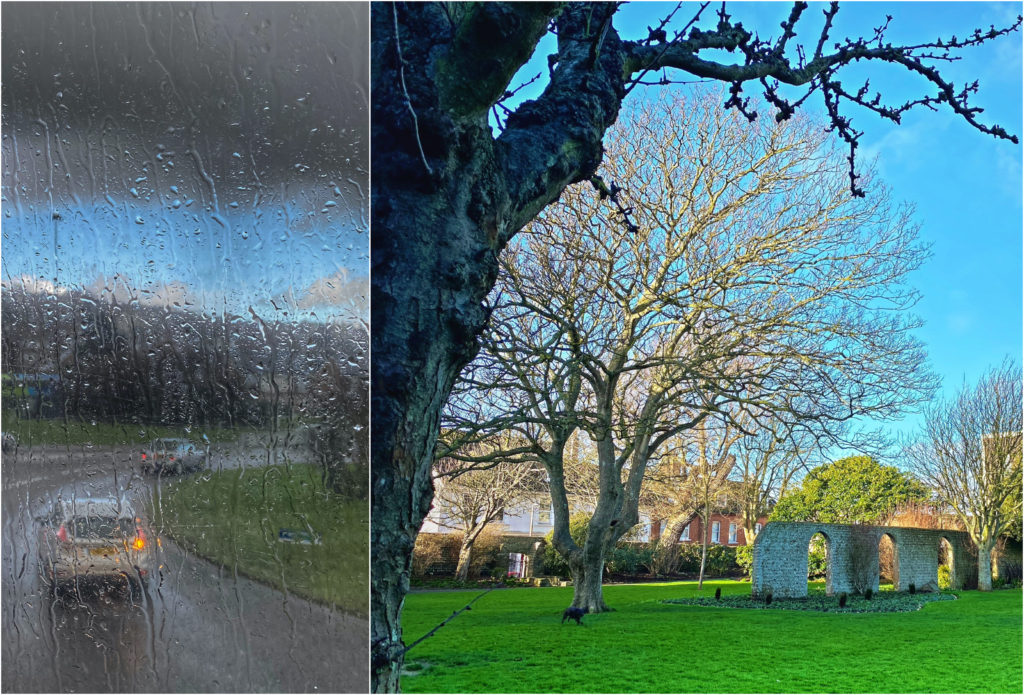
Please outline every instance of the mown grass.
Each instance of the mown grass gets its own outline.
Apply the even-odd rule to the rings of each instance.
[[[1022,596],[1021,591],[959,592],[960,600],[931,603],[917,612],[844,614],[803,611],[741,610],[665,604],[663,599],[712,596],[719,586],[724,596],[749,594],[750,583],[716,580],[698,592],[695,582],[605,586],[605,598],[615,612],[585,616],[582,626],[560,623],[561,614],[572,598],[572,588],[522,588],[493,591],[406,655],[407,668],[401,682],[404,692],[641,692],[813,692],[817,693],[960,692],[1022,692]],[[406,643],[411,643],[480,592],[425,592],[408,595],[403,616]]]
[[[188,429],[181,426],[161,426],[124,423],[88,422],[73,420],[66,421],[59,419],[21,419],[5,411],[2,421],[3,432],[12,432],[17,438],[19,447],[46,445],[73,446],[107,446],[136,444],[143,446],[157,438],[170,437],[187,438],[197,442],[203,441],[204,434],[209,442],[231,441],[238,437],[239,431],[226,428],[194,426]]]
[[[196,554],[245,575],[284,590],[331,605],[358,616],[368,616],[368,502],[344,499],[324,488],[319,468],[311,465],[293,464],[207,473],[180,480],[165,489],[151,512],[158,529]],[[320,545],[281,542],[278,538],[280,529],[308,530],[321,537]]]

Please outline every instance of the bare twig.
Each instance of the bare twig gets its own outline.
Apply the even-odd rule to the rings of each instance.
[[[440,629],[460,614],[471,609],[472,604],[498,587],[493,587],[483,592],[474,598],[462,608],[453,612],[451,615],[418,639],[406,646],[401,650],[401,654],[403,655],[422,642],[433,635]]]
[[[412,105],[410,96],[407,89],[404,74],[404,70],[405,62],[402,54],[397,9],[397,3],[392,4],[393,11],[396,48],[398,57],[400,81],[404,97],[405,103],[408,108],[413,120],[415,135],[422,161],[429,175],[433,177],[434,173],[427,160],[420,136],[417,115]]]

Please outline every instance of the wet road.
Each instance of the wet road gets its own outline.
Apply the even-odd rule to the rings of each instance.
[[[227,572],[180,549],[163,536],[159,550],[160,576],[152,578],[144,595],[134,600],[122,587],[85,586],[79,597],[70,592],[53,599],[38,577],[36,517],[44,514],[57,496],[126,494],[140,510],[159,490],[160,480],[138,474],[135,448],[38,448],[3,455],[2,530],[2,673],[0,688],[5,692],[363,692],[368,688],[367,622]],[[258,465],[281,455],[245,442],[213,449],[211,468]]]

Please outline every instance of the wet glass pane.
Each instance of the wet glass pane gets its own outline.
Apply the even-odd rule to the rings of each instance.
[[[358,3],[4,3],[2,10],[2,685],[5,692],[362,692],[367,689],[368,504],[368,236],[367,231],[368,7]]]

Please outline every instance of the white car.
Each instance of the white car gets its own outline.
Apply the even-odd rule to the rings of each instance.
[[[127,500],[111,497],[78,497],[68,500],[58,500],[40,531],[39,555],[42,571],[52,590],[56,591],[63,584],[81,579],[99,579],[107,583],[113,580],[119,583],[126,582],[132,594],[139,595],[152,570],[152,539],[147,533],[142,519]]]

